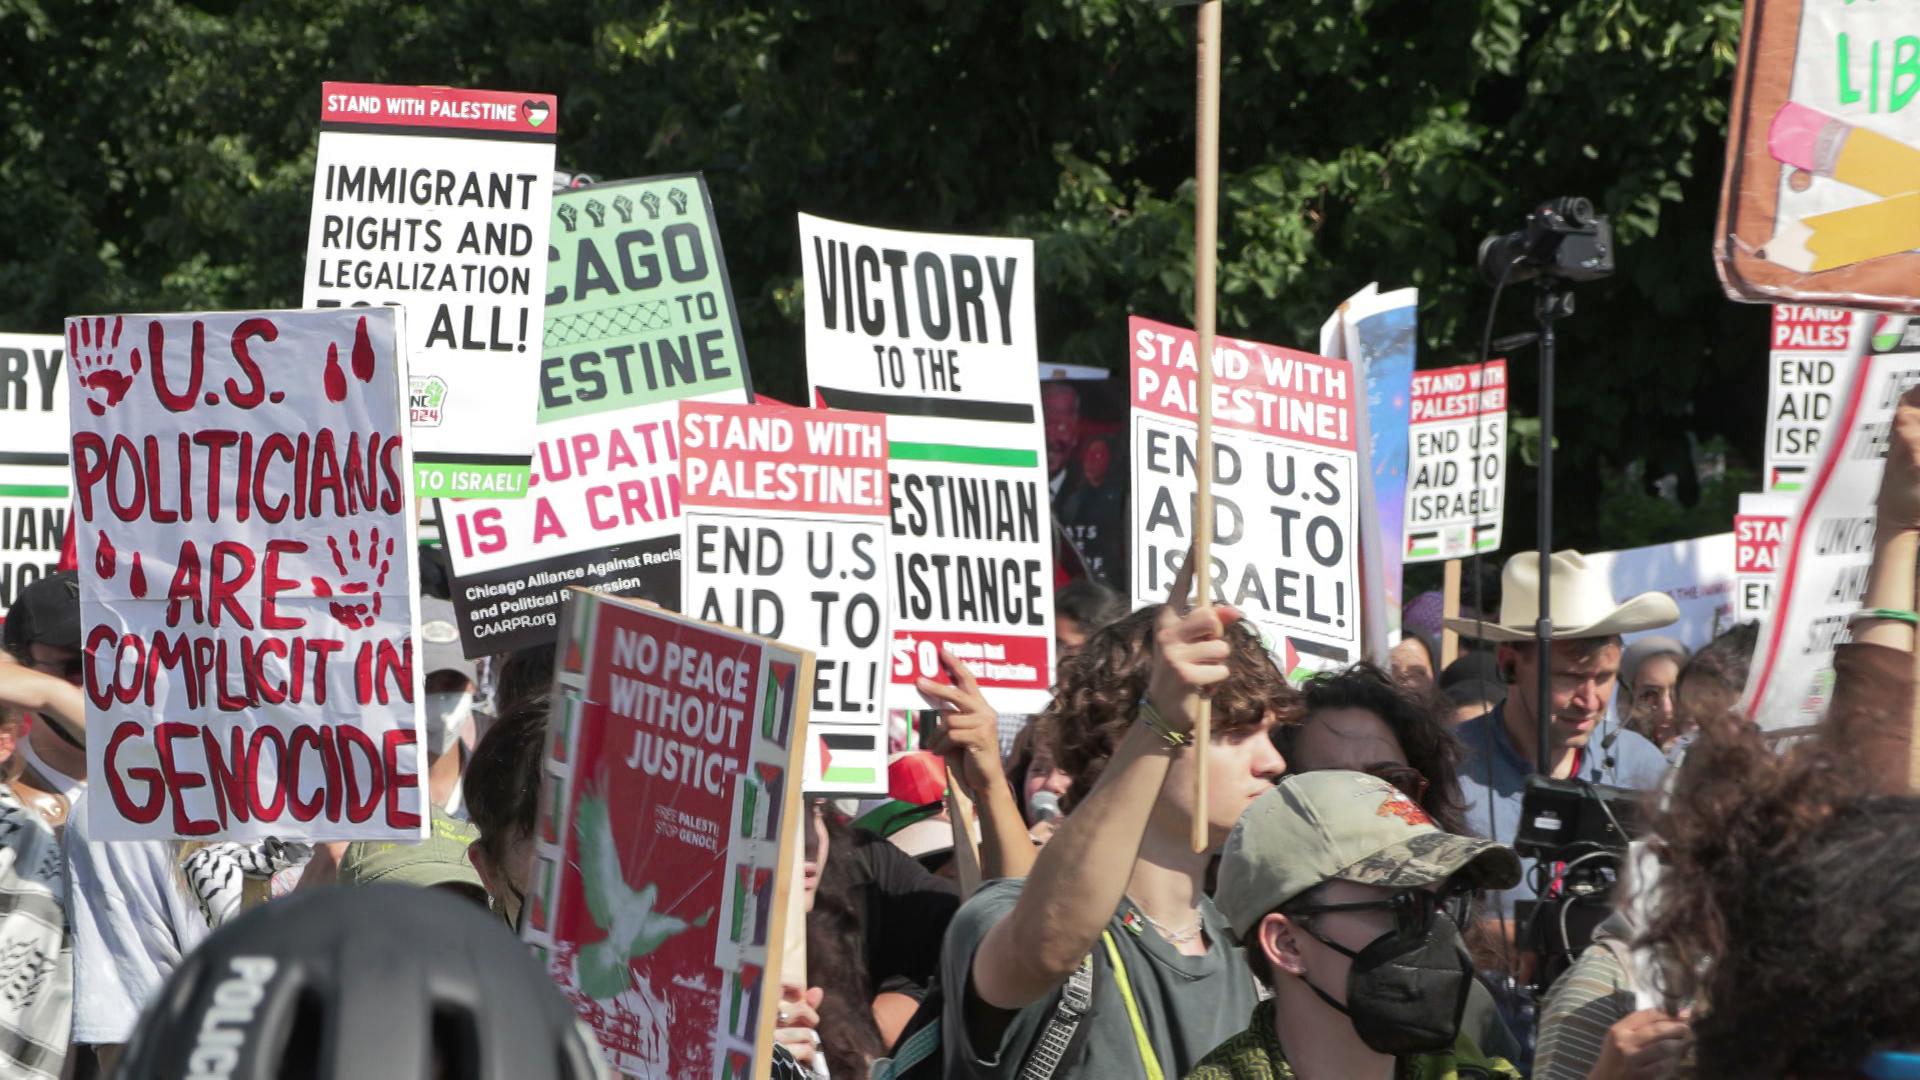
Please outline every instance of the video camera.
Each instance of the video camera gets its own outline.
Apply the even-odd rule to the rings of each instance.
[[[1521,855],[1534,859],[1536,901],[1517,905],[1516,915],[1526,928],[1522,938],[1541,959],[1536,971],[1536,994],[1542,994],[1592,941],[1596,929],[1610,915],[1614,889],[1638,820],[1639,792],[1580,780],[1561,780],[1535,774],[1527,777],[1523,795],[1521,819],[1514,846]]]
[[[1490,284],[1498,284],[1503,277],[1509,285],[1544,275],[1574,282],[1592,281],[1611,275],[1615,269],[1613,235],[1609,217],[1595,213],[1592,203],[1584,197],[1560,197],[1542,204],[1529,214],[1524,229],[1484,239],[1480,247],[1477,261],[1480,272]]]

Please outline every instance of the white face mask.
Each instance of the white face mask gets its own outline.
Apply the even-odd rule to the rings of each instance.
[[[427,694],[425,703],[427,748],[431,757],[438,757],[462,739],[472,719],[474,695],[470,688],[459,692],[437,692]]]

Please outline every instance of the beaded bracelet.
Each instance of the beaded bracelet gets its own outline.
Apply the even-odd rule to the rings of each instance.
[[[1150,700],[1143,696],[1138,703],[1137,714],[1147,727],[1166,741],[1169,745],[1177,748],[1189,745],[1193,740],[1191,734],[1175,732],[1166,723]]]
[[[1920,627],[1920,612],[1908,610],[1877,608],[1864,608],[1851,614],[1848,618],[1849,623],[1865,619],[1883,619],[1899,622],[1911,626]]]

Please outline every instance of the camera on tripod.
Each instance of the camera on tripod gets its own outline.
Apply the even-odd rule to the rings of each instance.
[[[1592,281],[1609,276],[1615,270],[1612,227],[1608,216],[1595,213],[1592,203],[1584,197],[1560,197],[1539,205],[1528,217],[1523,229],[1503,235],[1489,237],[1482,241],[1477,259],[1479,270],[1489,283],[1498,283],[1503,275],[1509,285],[1544,275],[1572,282]]]

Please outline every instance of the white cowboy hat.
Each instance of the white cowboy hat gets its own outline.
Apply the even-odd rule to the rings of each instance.
[[[1676,602],[1663,592],[1648,592],[1616,604],[1606,575],[1590,567],[1582,553],[1570,550],[1551,554],[1551,595],[1552,639],[1557,640],[1604,637],[1649,630],[1673,624],[1680,618]],[[1464,618],[1443,618],[1445,627],[1467,637],[1493,641],[1533,641],[1539,609],[1538,552],[1521,552],[1509,558],[1502,573],[1502,601],[1498,623]]]

